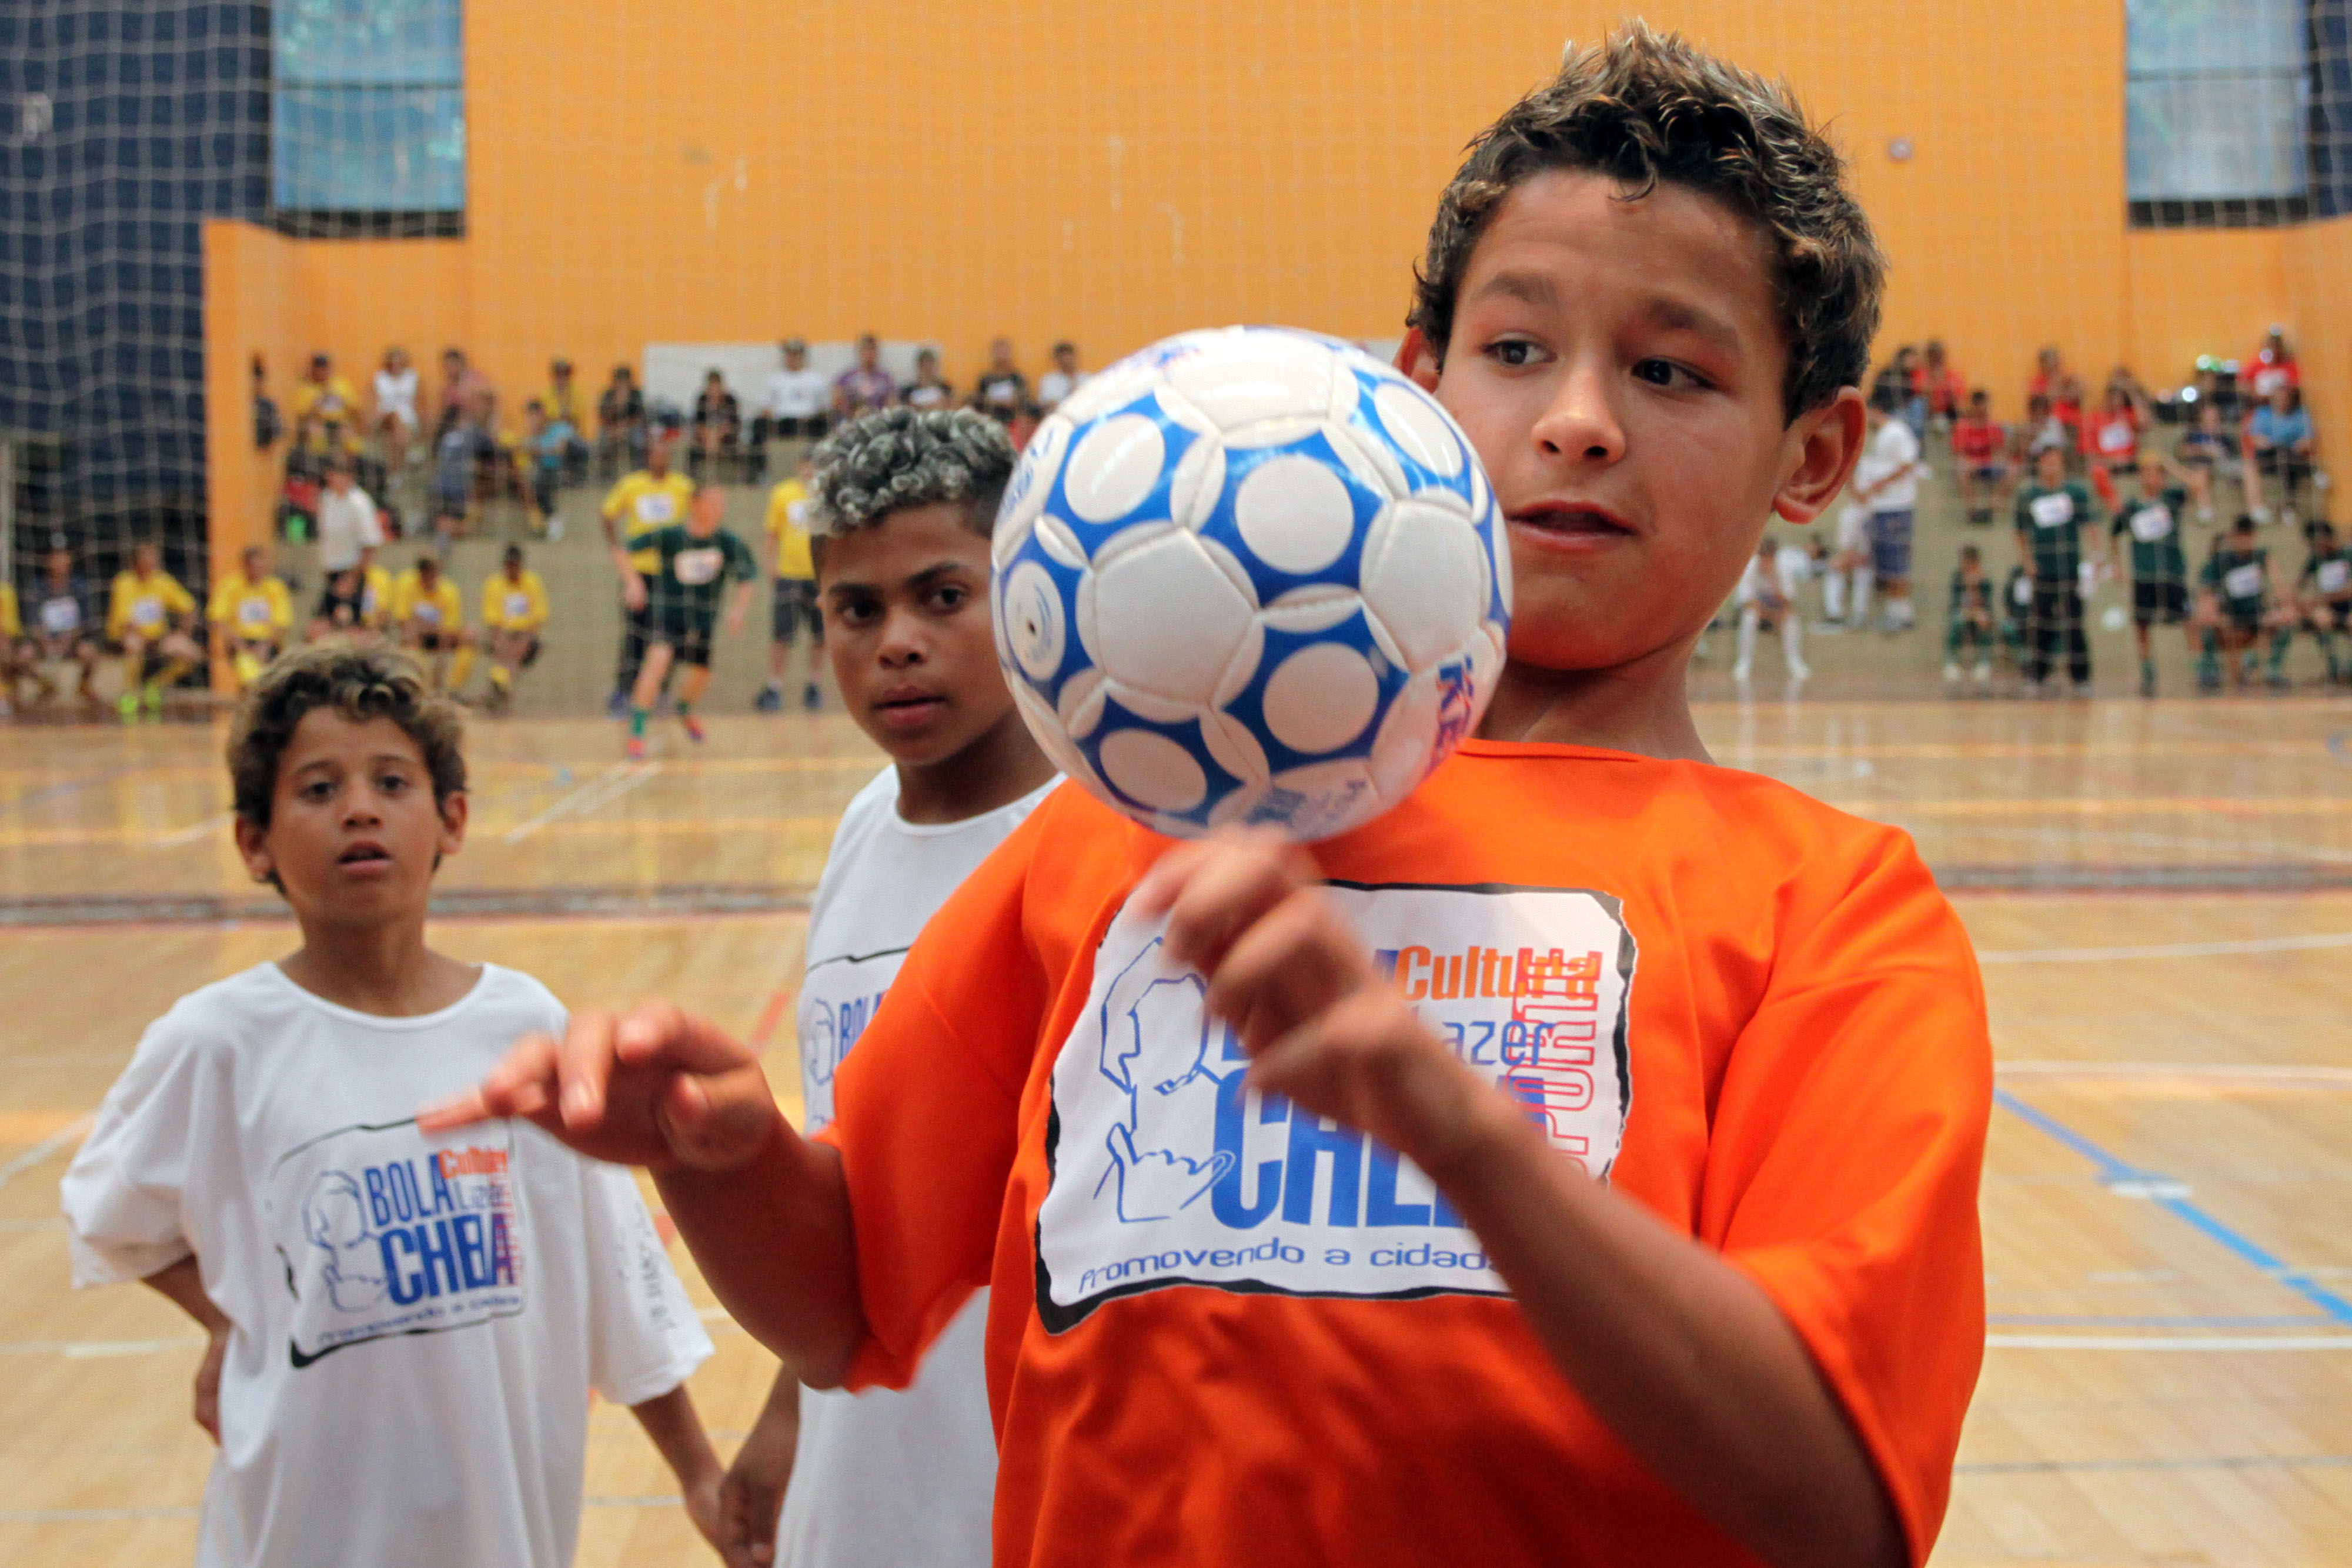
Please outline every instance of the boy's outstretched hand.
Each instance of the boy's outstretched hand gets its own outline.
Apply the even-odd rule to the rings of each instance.
[[[1208,977],[1207,1006],[1232,1024],[1251,1058],[1249,1084],[1363,1131],[1406,1155],[1439,1181],[1495,1133],[1532,1133],[1505,1096],[1477,1078],[1378,976],[1364,943],[1320,886],[1318,867],[1304,851],[1270,831],[1225,831],[1169,850],[1139,884],[1132,902],[1141,915],[1167,914],[1169,953]]]
[[[755,1055],[708,1020],[688,1015],[667,1001],[649,1001],[620,1014],[591,1009],[572,1015],[562,1040],[543,1034],[526,1035],[478,1087],[419,1112],[420,1129],[436,1133],[502,1117],[525,1117],[588,1158],[655,1169],[735,1170],[752,1162],[785,1124]]]

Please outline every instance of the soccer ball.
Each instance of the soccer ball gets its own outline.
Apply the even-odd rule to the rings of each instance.
[[[1508,618],[1509,556],[1491,489],[1465,435],[1436,402],[1403,376],[1344,341],[1286,329],[1245,327],[1180,334],[1128,358],[1089,381],[1036,429],[1008,486],[993,534],[993,611],[999,658],[1024,720],[1055,763],[1115,809],[1159,832],[1192,837],[1230,822],[1273,823],[1302,841],[1345,832],[1404,799],[1475,727],[1502,663]]]

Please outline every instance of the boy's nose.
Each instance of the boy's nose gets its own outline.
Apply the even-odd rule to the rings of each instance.
[[[1624,433],[1609,394],[1609,379],[1600,366],[1573,366],[1560,379],[1550,404],[1534,424],[1532,434],[1547,454],[1577,462],[1612,464],[1622,456],[1625,445]]]

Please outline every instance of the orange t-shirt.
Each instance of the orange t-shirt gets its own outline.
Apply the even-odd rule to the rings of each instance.
[[[1045,801],[934,917],[837,1080],[837,1119],[868,1333],[852,1365],[853,1385],[900,1385],[972,1287],[992,1286],[986,1353],[1001,1453],[994,1537],[997,1564],[1742,1563],[1749,1557],[1643,1469],[1574,1395],[1428,1178],[1357,1133],[1244,1090],[1240,1051],[1202,1008],[1200,977],[1164,964],[1156,926],[1121,913],[1129,890],[1165,843],[1067,786]],[[1580,747],[1472,742],[1398,810],[1315,851],[1333,890],[1393,980],[1463,1059],[1522,1101],[1565,1155],[1747,1270],[1794,1324],[1866,1443],[1922,1561],[1938,1529],[1985,1329],[1976,1197],[1991,1084],[1985,1009],[1969,938],[1903,832],[1846,816],[1762,776]]]

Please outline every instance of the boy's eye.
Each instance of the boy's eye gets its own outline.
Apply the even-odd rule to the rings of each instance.
[[[407,787],[408,781],[404,775],[394,773],[386,773],[378,779],[378,788],[383,793],[393,794],[399,793]]]
[[[1527,340],[1502,340],[1487,345],[1484,351],[1497,363],[1509,368],[1524,368],[1534,363],[1538,351],[1538,345]]]
[[[1635,377],[1650,384],[1666,388],[1696,388],[1707,385],[1705,380],[1685,367],[1669,361],[1653,358],[1638,361],[1633,368]]]
[[[847,625],[862,625],[872,620],[877,607],[870,601],[845,601],[836,602],[834,608],[835,617]]]
[[[330,780],[315,779],[302,786],[299,794],[301,799],[311,801],[323,801],[331,797],[334,788]]]
[[[952,612],[961,607],[971,597],[969,591],[961,585],[943,585],[933,591],[933,602],[938,609],[943,612]]]

